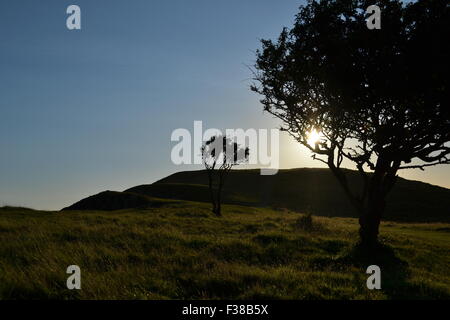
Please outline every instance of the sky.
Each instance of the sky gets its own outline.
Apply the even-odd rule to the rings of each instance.
[[[302,0],[232,0],[222,1],[200,0],[94,0],[1,0],[0,8],[0,205],[25,206],[40,209],[58,210],[90,195],[106,190],[120,191],[140,184],[151,183],[177,171],[201,169],[199,166],[176,166],[169,157],[174,143],[170,140],[172,131],[178,128],[193,130],[193,121],[202,120],[204,128],[277,128],[280,122],[263,111],[257,95],[249,90],[252,75],[249,67],[255,62],[255,50],[260,47],[260,38],[275,38],[284,26],[291,26]],[[312,160],[309,153],[284,133],[280,140],[280,168],[307,167],[323,167],[321,163]],[[401,176],[450,188],[450,166],[432,168],[425,171],[404,171]],[[68,30],[66,26],[66,8],[73,3],[81,7],[81,30]]]

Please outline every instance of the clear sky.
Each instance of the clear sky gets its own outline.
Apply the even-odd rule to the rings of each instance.
[[[180,170],[200,168],[174,166],[169,158],[173,144],[170,140],[171,132],[177,128],[192,129],[194,120],[202,120],[205,127],[230,128],[276,128],[279,122],[263,112],[257,96],[249,90],[251,73],[247,66],[253,64],[260,38],[275,38],[284,26],[291,26],[301,0],[229,0],[225,1],[201,0],[70,0],[1,0],[0,5],[0,205],[20,205],[43,209],[59,209],[89,195],[105,190],[122,190],[143,183],[149,183]],[[281,168],[322,166],[312,160],[307,152],[286,136],[281,137]],[[450,187],[450,165],[421,172],[403,172],[402,176],[443,186]],[[82,30],[70,31],[66,28],[66,8],[72,4],[81,6]]]

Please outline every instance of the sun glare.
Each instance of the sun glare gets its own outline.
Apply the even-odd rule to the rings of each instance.
[[[314,148],[316,143],[319,142],[319,141],[321,137],[319,133],[318,133],[316,129],[314,129],[308,133],[307,136],[307,141],[308,145],[309,145]]]

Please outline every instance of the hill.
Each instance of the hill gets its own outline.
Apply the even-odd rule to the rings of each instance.
[[[309,168],[281,170],[274,176],[261,176],[259,170],[231,170],[224,187],[224,203],[292,210],[302,212],[310,212],[316,215],[335,217],[356,217],[355,213],[333,175],[328,169]],[[450,222],[450,190],[448,189],[416,181],[399,178],[396,185],[389,197],[385,216],[386,220],[409,222]],[[208,202],[209,196],[206,170],[188,171],[176,173],[149,185],[143,185],[124,190],[130,194],[137,194],[148,197]],[[355,190],[361,187],[359,174],[355,171],[345,170],[349,180]],[[94,206],[86,209],[97,210],[103,209]],[[72,206],[67,209],[77,209]],[[121,206],[116,209],[125,208]]]
[[[329,169],[309,168],[281,170],[274,176],[263,176],[259,174],[259,170],[234,170],[229,173],[224,190],[225,196],[230,192],[239,194],[242,198],[257,206],[266,206],[274,208],[285,208],[302,212],[309,211],[317,215],[330,216],[355,217],[354,211],[337,181]],[[441,221],[450,222],[450,190],[445,188],[431,185],[426,183],[399,178],[389,198],[385,218],[389,220],[426,222]],[[177,183],[191,183],[207,185],[207,176],[205,171],[186,171],[176,173],[158,181],[154,184]],[[349,181],[355,192],[361,187],[361,181],[358,172],[351,170],[345,170]]]
[[[127,192],[105,191],[81,200],[67,208],[62,209],[62,211],[73,210],[98,210],[109,211],[133,208],[145,208],[157,206],[160,206],[162,202],[160,200],[154,199],[148,196],[140,194]]]
[[[125,190],[124,192],[131,193],[160,198],[184,200],[204,202],[210,202],[210,193],[208,185],[183,183],[159,182],[148,185],[142,185]],[[258,200],[250,195],[243,195],[228,189],[224,193],[224,203],[246,205],[255,205]]]

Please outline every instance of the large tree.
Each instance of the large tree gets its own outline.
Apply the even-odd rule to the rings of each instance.
[[[282,120],[283,128],[299,142],[311,150],[314,158],[327,164],[337,179],[359,215],[361,243],[371,246],[376,245],[381,218],[385,208],[386,198],[394,185],[399,170],[409,168],[421,168],[450,162],[450,115],[448,100],[450,18],[448,0],[422,0],[412,3],[404,3],[394,0],[323,0],[309,2],[302,6],[291,29],[283,29],[277,41],[262,40],[262,48],[257,51],[257,61],[255,67],[255,83],[251,88],[263,96],[261,101],[266,111]],[[342,167],[343,163],[354,164],[362,177],[362,186],[358,191],[350,185]],[[375,3],[381,10],[381,29],[370,30],[366,24],[367,14],[366,9]],[[309,133],[318,131],[321,138],[312,145]]]

